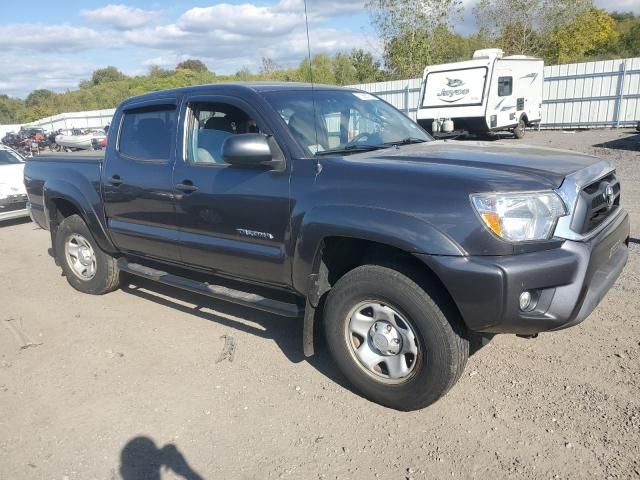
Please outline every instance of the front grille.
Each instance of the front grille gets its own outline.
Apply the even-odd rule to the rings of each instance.
[[[581,234],[586,234],[596,228],[601,224],[619,208],[620,204],[620,185],[616,177],[615,171],[605,177],[584,187],[578,196],[574,213],[571,225],[571,229],[575,232]]]

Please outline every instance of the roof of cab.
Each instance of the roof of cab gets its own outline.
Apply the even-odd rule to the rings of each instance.
[[[192,86],[156,91],[128,98],[122,104],[151,100],[158,98],[170,97],[173,94],[215,93],[230,92],[234,91],[238,93],[243,91],[248,92],[262,93],[278,91],[293,90],[307,90],[311,89],[322,90],[355,90],[350,88],[331,85],[294,82],[237,82],[233,83],[221,83]]]

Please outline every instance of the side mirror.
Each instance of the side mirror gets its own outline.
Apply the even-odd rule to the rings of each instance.
[[[273,155],[269,144],[268,137],[262,134],[252,133],[231,135],[223,142],[221,152],[224,162],[232,165],[245,166],[273,166]]]

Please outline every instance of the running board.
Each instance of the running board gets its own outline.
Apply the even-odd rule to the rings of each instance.
[[[256,294],[249,293],[217,285],[199,282],[134,263],[130,263],[121,258],[118,262],[118,267],[121,271],[152,280],[163,284],[204,295],[217,299],[287,317],[298,317],[302,315],[302,309],[295,304],[269,299]]]

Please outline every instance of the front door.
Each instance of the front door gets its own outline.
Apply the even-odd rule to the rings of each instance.
[[[235,166],[225,163],[221,155],[222,143],[230,136],[245,133],[269,133],[258,113],[242,100],[224,96],[200,96],[185,99],[182,111],[184,120],[183,149],[176,162],[173,176],[176,200],[176,213],[181,245],[181,258],[184,263],[218,273],[271,284],[288,284],[290,273],[285,260],[285,241],[289,228],[290,209],[289,190],[289,166],[279,172],[268,168]],[[273,143],[277,155],[283,155],[278,147]]]
[[[172,171],[175,149],[177,106],[177,99],[163,99],[162,103],[144,104],[126,109],[119,118],[114,119],[119,128],[117,144],[108,146],[103,175],[104,203],[110,232],[117,247],[124,252],[164,260],[179,260],[178,235],[176,225]]]

